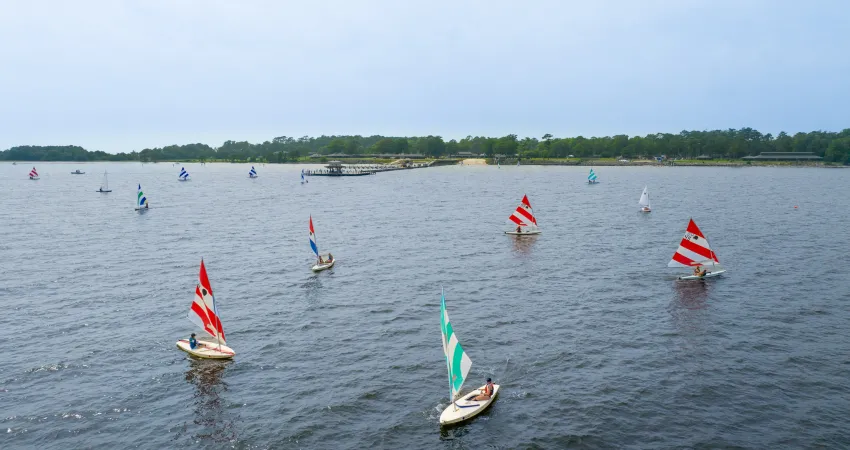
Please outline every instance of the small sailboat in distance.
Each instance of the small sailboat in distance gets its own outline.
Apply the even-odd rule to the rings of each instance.
[[[203,258],[200,267],[199,282],[196,286],[195,296],[188,314],[188,319],[216,340],[213,342],[196,340],[193,333],[189,339],[178,340],[176,345],[179,349],[196,357],[208,359],[229,359],[236,355],[233,349],[226,345],[225,336],[213,293],[205,268]]]
[[[181,171],[178,177],[178,180],[181,181],[189,181],[189,174],[185,169],[184,167],[181,167]]]
[[[648,213],[651,212],[650,202],[646,185],[643,191],[639,200],[639,204],[641,207],[639,211]]]
[[[492,391],[488,399],[476,400],[478,396],[486,392],[487,384],[475,390],[460,398],[460,391],[472,365],[472,361],[464,351],[449,319],[447,312],[444,291],[441,295],[441,321],[442,343],[447,365],[450,388],[450,399],[451,405],[447,406],[440,416],[440,425],[450,425],[470,419],[482,412],[491,404],[498,394],[500,385],[492,384]]]
[[[684,236],[681,241],[679,246],[668,265],[668,267],[683,267],[694,268],[693,274],[678,277],[679,280],[690,280],[714,277],[727,272],[720,264],[716,255],[710,247],[708,241],[692,219],[690,219]]]
[[[304,184],[308,182],[307,177],[306,179],[304,169],[301,169],[301,184]]]
[[[310,215],[309,224],[309,228],[310,246],[317,259],[316,264],[311,267],[311,271],[317,272],[325,270],[333,267],[336,261],[330,253],[324,254],[320,254],[319,251],[316,237],[311,216]]]
[[[37,172],[35,167],[33,167],[29,174],[29,179],[32,180],[39,180],[39,176]]]
[[[105,171],[101,185],[98,191],[96,192],[106,193],[113,192],[109,189],[108,185],[107,172]]]
[[[141,189],[140,184],[138,184],[137,199],[135,210],[141,212],[145,210],[149,209],[149,205],[145,195]]]
[[[250,171],[249,172],[249,178],[257,178],[258,176],[258,175],[254,167],[255,166],[252,166]]]
[[[516,225],[516,229],[509,231],[505,231],[505,234],[521,236],[542,234],[542,232],[538,227],[537,222],[526,194],[523,199],[514,212],[509,218]]]
[[[594,184],[599,183],[598,178],[596,174],[593,169],[594,168],[591,168],[588,177],[588,184]]]

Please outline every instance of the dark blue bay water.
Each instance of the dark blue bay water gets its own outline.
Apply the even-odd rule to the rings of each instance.
[[[0,166],[0,339],[3,355],[0,372],[0,448],[353,448],[399,449],[468,448],[842,448],[850,447],[850,284],[844,256],[850,247],[850,171],[784,168],[598,168],[601,185],[584,185],[587,167],[443,167],[347,179],[313,178],[307,186],[298,184],[299,166],[259,166],[260,179],[247,179],[248,165],[186,165],[194,180],[177,183],[178,166],[129,164],[38,164],[41,181],[27,181],[28,164]],[[438,415],[449,399],[440,339],[438,306],[443,285],[456,331],[473,362],[468,388],[490,376],[503,385],[500,397],[486,414],[462,426],[440,431]],[[187,317],[201,257],[205,259],[230,345],[239,353],[232,363],[192,361],[174,343],[194,330]],[[729,271],[723,278],[682,284],[666,266],[692,215]],[[520,240],[503,235],[507,218],[525,192],[529,195],[544,235]],[[311,274],[307,215],[313,214],[320,245],[339,259],[333,271]],[[141,183],[153,209],[142,215],[132,212],[137,183]],[[655,212],[641,216],[636,203],[644,185],[648,185]],[[110,171],[111,195],[95,193],[103,170]],[[69,175],[77,167],[87,175]]]

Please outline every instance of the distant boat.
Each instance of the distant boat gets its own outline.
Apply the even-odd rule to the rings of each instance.
[[[597,176],[593,169],[591,167],[588,177],[588,184],[596,184],[600,182],[597,180]]]
[[[319,253],[316,237],[311,216],[310,215],[309,226],[310,247],[316,256],[316,264],[310,268],[315,272],[323,271],[334,266],[336,260],[328,253],[323,255]]]
[[[648,213],[651,212],[650,202],[646,185],[643,191],[639,200],[639,204],[641,207],[639,211]]]
[[[179,175],[178,176],[178,180],[181,181],[189,181],[189,174],[185,169],[184,167],[181,167],[181,171]]]
[[[85,172],[82,172],[78,169],[73,172],[70,173],[73,174],[85,174]]]
[[[108,186],[108,182],[107,173],[105,170],[101,186],[97,192],[106,193],[112,192]]]
[[[492,394],[488,400],[473,400],[485,390],[486,385],[471,392],[461,398],[458,398],[463,384],[472,366],[472,361],[460,345],[459,340],[449,319],[447,312],[444,292],[441,296],[441,320],[442,344],[447,365],[450,388],[450,399],[451,405],[447,406],[440,416],[440,425],[450,425],[471,419],[486,409],[494,400],[498,394],[500,386],[494,384]]]
[[[510,220],[517,225],[516,229],[511,231],[505,231],[505,234],[522,236],[529,235],[537,235],[542,233],[538,226],[529,201],[527,195],[524,195],[523,199],[509,219]]]
[[[308,181],[305,175],[304,169],[301,169],[301,184],[308,183]]]
[[[258,176],[258,175],[254,167],[255,166],[252,166],[250,171],[249,172],[249,178],[257,178]]]
[[[726,272],[720,265],[716,255],[710,247],[708,241],[692,219],[690,219],[684,236],[681,241],[679,246],[668,265],[668,267],[684,267],[695,268],[694,274],[677,277],[681,280],[690,280],[714,277],[722,274]],[[711,267],[711,270],[702,267],[703,266]],[[701,267],[702,269],[699,274],[697,272]]]
[[[39,180],[39,176],[37,172],[35,167],[33,167],[33,168],[29,174],[29,179],[32,180]]]
[[[140,184],[138,185],[137,200],[135,210],[141,212],[145,210],[149,209],[149,205],[144,193],[141,189]]]
[[[216,340],[214,342],[197,340],[193,349],[188,338],[177,341],[177,347],[181,350],[194,356],[207,359],[229,359],[236,355],[233,349],[226,345],[225,336],[213,293],[202,258],[199,276],[199,282],[196,286],[195,295],[188,314],[188,319]]]

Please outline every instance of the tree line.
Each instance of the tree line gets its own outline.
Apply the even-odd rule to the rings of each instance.
[[[124,153],[113,154],[100,151],[90,151],[78,146],[19,146],[0,152],[0,160],[41,161],[138,161],[147,162],[181,160],[259,161],[273,163],[290,162],[312,156],[333,156],[421,155],[425,157],[447,157],[472,154],[484,157],[504,156],[510,158],[649,158],[664,155],[671,157],[691,159],[703,156],[724,159],[735,159],[764,152],[812,152],[828,162],[850,164],[850,128],[838,132],[816,131],[791,135],[781,131],[776,137],[769,133],[763,134],[751,128],[704,131],[683,131],[677,134],[659,133],[642,136],[619,135],[587,138],[582,136],[558,138],[548,133],[539,138],[529,137],[519,138],[515,133],[500,137],[468,136],[459,140],[453,139],[446,141],[440,136],[401,137],[373,136],[344,136],[294,137],[282,136],[260,143],[228,140],[216,148],[203,144],[174,145]]]

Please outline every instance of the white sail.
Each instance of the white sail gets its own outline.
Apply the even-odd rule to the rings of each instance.
[[[639,204],[640,206],[650,208],[650,202],[646,185],[643,191],[639,200]],[[662,204],[662,209],[664,209],[663,206]]]
[[[105,170],[101,186],[101,191],[107,191],[109,190],[108,186],[108,182],[107,173]]]

